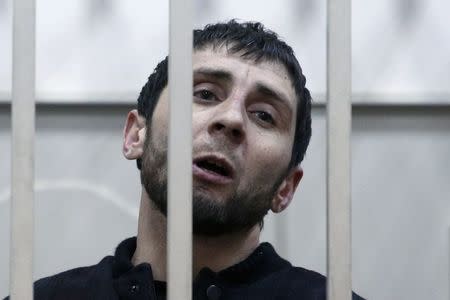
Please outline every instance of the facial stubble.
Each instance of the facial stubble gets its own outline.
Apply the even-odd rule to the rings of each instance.
[[[251,229],[256,224],[261,223],[271,206],[271,202],[275,195],[279,186],[285,177],[285,171],[275,179],[275,180],[247,185],[246,190],[235,190],[231,196],[226,199],[218,200],[213,198],[207,191],[200,186],[193,184],[193,233],[196,235],[211,236],[217,236],[239,232]],[[163,215],[167,217],[167,145],[166,140],[156,144],[154,140],[149,133],[146,139],[142,160],[141,177],[142,184],[154,205]]]

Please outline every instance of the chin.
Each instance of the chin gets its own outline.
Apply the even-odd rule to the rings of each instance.
[[[203,201],[217,203],[225,203],[226,199],[230,198],[230,197],[223,188],[221,189],[216,187],[212,187],[207,185],[201,184],[194,184],[193,187],[193,201]]]

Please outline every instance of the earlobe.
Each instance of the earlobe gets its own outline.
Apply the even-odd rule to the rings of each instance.
[[[272,201],[272,205],[271,210],[275,213],[281,212],[288,207],[292,200],[295,191],[299,183],[303,176],[303,169],[299,166],[295,166],[289,173],[283,181],[280,186],[273,200]]]
[[[127,159],[131,160],[136,159],[141,157],[143,153],[144,144],[145,140],[146,125],[145,118],[139,115],[138,110],[133,110],[128,113],[126,121],[123,132],[123,146],[122,150],[123,154]]]

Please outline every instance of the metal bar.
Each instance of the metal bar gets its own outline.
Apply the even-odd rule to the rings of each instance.
[[[352,93],[352,106],[398,106],[435,107],[437,106],[446,107],[450,106],[450,93],[434,93],[430,92],[429,94],[415,94],[405,93],[401,94],[379,93]],[[70,93],[64,94],[36,93],[36,104],[61,105],[109,105],[113,106],[122,105],[135,105],[135,96],[134,92],[126,92],[122,93],[108,93],[78,94]],[[326,94],[318,93],[312,93],[313,102],[312,106],[324,106],[326,103]],[[0,92],[0,105],[7,105],[11,103],[11,94]]]
[[[327,139],[327,273],[327,300],[351,300],[351,192],[350,161],[351,109],[351,0],[328,0],[327,7]]]
[[[170,23],[169,34],[169,87],[170,109],[168,156],[168,300],[191,299],[192,295],[192,130],[192,58],[193,36],[193,18],[192,1],[182,0],[171,0],[169,18]]]
[[[10,293],[11,299],[33,299],[33,213],[34,161],[35,102],[35,0],[14,0],[13,5],[13,59],[12,82],[12,150],[11,227],[10,270]]]

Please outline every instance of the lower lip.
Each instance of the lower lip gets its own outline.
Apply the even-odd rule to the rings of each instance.
[[[213,172],[208,171],[199,167],[198,165],[194,164],[193,165],[193,174],[196,178],[216,184],[226,184],[230,182],[231,182],[231,178],[226,176],[223,176]]]

